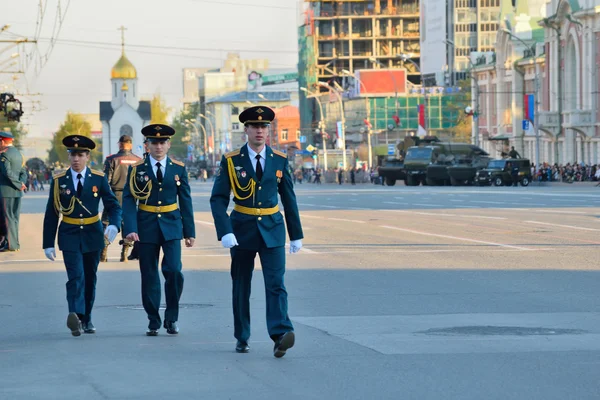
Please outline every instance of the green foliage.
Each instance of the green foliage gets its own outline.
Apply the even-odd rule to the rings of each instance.
[[[467,115],[464,111],[467,106],[471,105],[471,82],[469,78],[458,82],[458,86],[460,87],[460,94],[456,96],[455,101],[448,104],[448,111],[452,112],[452,114],[457,116],[454,122],[454,127],[450,129],[453,136],[453,142],[471,143],[473,116]]]
[[[53,164],[58,162],[64,166],[69,166],[68,153],[61,141],[68,135],[77,134],[91,138],[91,126],[81,115],[70,112],[68,112],[65,120],[61,125],[57,132],[54,133],[50,150],[48,152],[48,162]],[[102,169],[102,150],[101,146],[97,144],[97,146],[91,153],[90,157],[92,165],[96,169]]]
[[[2,116],[0,116],[0,131],[10,131],[15,138],[13,145],[14,144],[17,148],[21,149],[21,140],[26,136],[27,132],[23,128],[21,124],[13,121],[9,122]]]
[[[175,158],[181,160],[185,160],[187,156],[187,146],[190,142],[190,138],[195,134],[194,128],[185,123],[186,118],[189,120],[197,118],[199,111],[199,103],[194,103],[184,110],[181,110],[178,114],[174,116],[171,126],[175,129],[176,133],[171,139],[171,147],[169,154]]]

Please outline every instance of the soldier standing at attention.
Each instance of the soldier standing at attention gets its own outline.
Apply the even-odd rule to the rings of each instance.
[[[124,230],[127,240],[139,242],[139,261],[142,283],[142,302],[150,323],[145,335],[157,337],[161,322],[159,311],[161,300],[161,284],[158,272],[158,263],[161,247],[164,253],[161,265],[162,273],[165,279],[165,289],[166,307],[163,325],[168,334],[179,334],[178,324],[179,300],[182,294],[184,279],[181,260],[181,240],[185,239],[185,247],[193,247],[195,240],[195,225],[191,195],[186,168],[183,163],[169,158],[167,154],[170,147],[170,139],[176,132],[168,125],[154,124],[143,128],[142,133],[146,138],[149,153],[146,158],[130,167],[123,194]]]
[[[8,247],[3,251],[19,251],[20,247],[19,238],[19,225],[21,206],[21,200],[26,187],[25,183],[27,178],[24,167],[23,159],[22,155],[19,151],[13,144],[13,136],[10,132],[0,131],[0,193],[3,199],[2,206],[3,206],[8,227],[8,235],[7,233]]]
[[[63,256],[68,278],[66,286],[69,312],[67,320],[67,325],[73,336],[81,336],[81,331],[93,334],[96,330],[90,318],[95,298],[96,276],[101,252],[105,245],[105,241],[112,242],[116,236],[121,225],[121,208],[103,173],[89,169],[86,165],[90,158],[90,153],[96,146],[92,139],[79,135],[69,135],[62,140],[69,152],[70,169],[54,176],[51,185],[44,219],[43,234],[43,247],[46,257],[52,261],[56,259],[55,240],[58,230],[58,244]],[[110,222],[104,231],[98,208],[101,198]],[[62,214],[62,221],[59,227],[59,219]]]
[[[104,172],[111,188],[115,194],[120,204],[122,205],[123,191],[126,181],[129,166],[134,164],[141,160],[141,158],[132,153],[132,138],[128,135],[122,135],[119,140],[119,152],[107,157],[104,164]],[[128,249],[129,247],[138,245],[124,241],[122,244],[120,262],[126,262]],[[102,250],[101,261],[107,262],[107,255],[108,245]],[[107,214],[105,210],[102,215],[102,222],[106,227],[109,223]]]
[[[287,350],[294,345],[295,337],[292,324],[288,315],[287,293],[284,285],[286,225],[290,240],[290,254],[301,250],[303,234],[293,184],[293,179],[289,171],[287,155],[266,145],[269,126],[275,115],[272,109],[264,106],[255,106],[243,111],[239,117],[249,141],[242,148],[223,155],[212,191],[210,202],[218,238],[225,248],[231,248],[231,273],[233,288],[234,335],[237,340],[236,353],[247,353],[249,349],[248,342],[250,335],[250,297],[252,276],[256,254],[260,256],[266,291],[266,311],[268,332],[274,343],[274,356],[278,358],[284,356]],[[234,196],[234,207],[231,216],[227,214],[231,191]],[[285,223],[278,206],[278,193],[285,210]]]

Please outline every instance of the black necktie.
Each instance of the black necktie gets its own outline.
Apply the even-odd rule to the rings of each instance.
[[[78,181],[77,188],[77,197],[80,198],[81,198],[83,186],[81,181],[82,175],[79,173],[77,176]]]
[[[161,166],[160,162],[158,162],[155,164],[157,168],[157,172],[156,177],[158,181],[158,182],[162,182],[163,178],[163,175],[161,170]]]
[[[256,158],[257,162],[256,167],[256,174],[258,181],[261,181],[263,175],[263,171],[262,166],[260,161],[261,157],[258,153],[255,158]]]

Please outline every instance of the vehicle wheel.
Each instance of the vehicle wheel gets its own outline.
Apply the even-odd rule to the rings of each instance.
[[[435,186],[437,185],[437,181],[433,179],[429,178],[428,179],[427,177],[425,181],[427,186]]]
[[[521,181],[521,185],[524,187],[528,186],[530,182],[528,177],[524,177]]]
[[[389,186],[394,186],[396,182],[396,179],[390,178],[386,178],[386,185]]]
[[[503,178],[498,177],[494,179],[494,186],[503,186],[504,184],[503,180],[501,179]]]
[[[407,177],[407,185],[410,186],[417,186],[419,182],[413,177],[415,176],[410,175],[408,176]]]
[[[404,178],[404,182],[405,186],[409,186],[408,178]]]

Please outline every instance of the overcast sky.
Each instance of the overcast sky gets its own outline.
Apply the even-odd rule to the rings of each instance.
[[[29,93],[41,93],[43,96],[21,97],[27,107],[27,115],[23,120],[31,135],[50,137],[64,119],[66,112],[98,113],[99,101],[110,101],[110,71],[120,56],[120,26],[125,25],[126,54],[137,69],[141,96],[148,99],[157,91],[167,100],[168,106],[178,110],[182,96],[182,67],[218,67],[229,52],[239,52],[242,58],[268,58],[272,68],[295,68],[297,63],[297,0],[70,0],[42,0],[46,8],[39,35],[40,39],[37,49],[42,56],[48,54],[55,20],[59,20],[58,5],[60,4],[64,18],[58,39],[39,75],[32,62],[25,78],[21,77],[13,83],[12,75],[0,73],[0,88],[23,93],[29,88]],[[0,34],[0,40],[8,40],[20,35],[30,38],[35,38],[39,17],[39,0],[0,0],[11,5],[3,8],[0,25],[11,24],[8,30]],[[6,64],[1,65],[15,49],[0,54],[0,71],[7,71]],[[25,45],[22,49],[21,64],[25,58],[23,53],[35,54],[33,45]],[[161,46],[166,48],[138,47],[127,47],[131,45]],[[0,53],[6,44],[0,43]],[[31,112],[32,105],[39,110]],[[80,42],[102,42],[92,44]],[[35,56],[31,60],[41,59]]]

